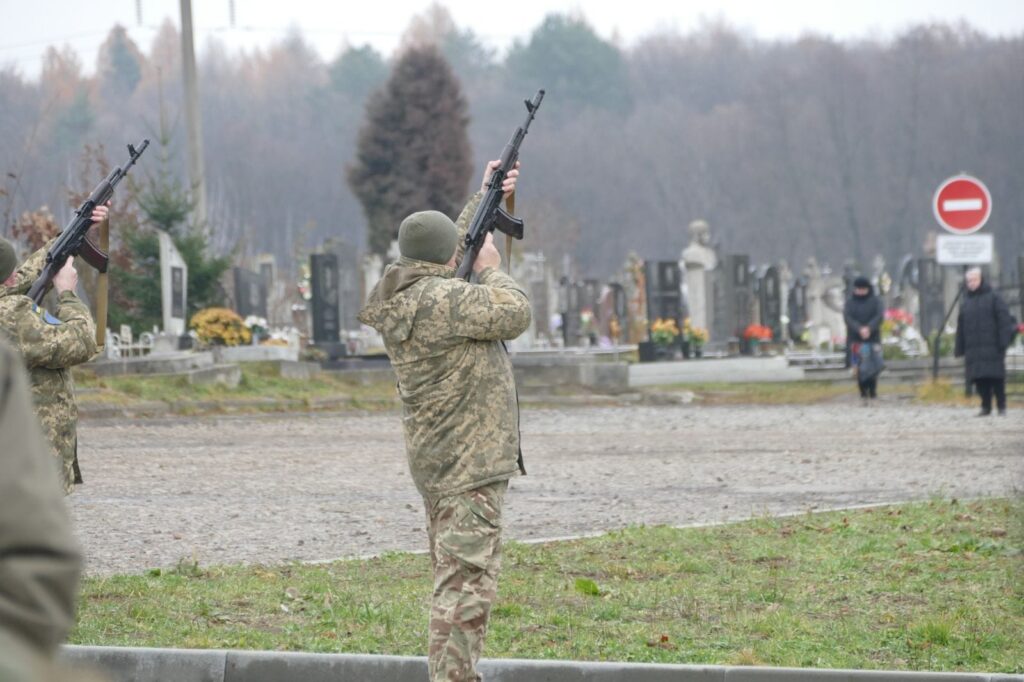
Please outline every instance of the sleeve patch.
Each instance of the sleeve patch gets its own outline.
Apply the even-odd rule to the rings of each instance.
[[[62,324],[62,321],[54,316],[46,309],[40,309],[37,304],[33,304],[33,311],[37,313],[44,322],[51,325],[58,325]]]

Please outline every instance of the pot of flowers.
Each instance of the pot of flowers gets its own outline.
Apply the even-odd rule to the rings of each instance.
[[[679,329],[674,319],[667,319],[659,318],[652,324],[650,334],[658,359],[671,359],[673,352],[673,347],[676,343],[679,336]]]
[[[692,350],[694,357],[699,358],[703,356],[703,347],[707,342],[709,338],[709,334],[706,329],[699,327],[695,327],[688,324],[684,333],[684,337]]]
[[[743,331],[743,338],[746,343],[750,355],[760,355],[760,344],[772,341],[772,332],[769,327],[752,323]]]

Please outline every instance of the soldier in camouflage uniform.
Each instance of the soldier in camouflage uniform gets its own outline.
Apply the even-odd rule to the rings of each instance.
[[[55,462],[47,454],[47,446],[33,416],[27,377],[19,356],[0,340],[0,512],[0,679],[4,682],[34,682],[71,679],[82,680],[82,675],[54,668],[53,659],[58,646],[72,628],[81,557],[70,531],[70,523],[55,476]]]
[[[25,294],[42,270],[49,244],[35,253],[15,271],[14,249],[7,240],[0,239],[0,333],[19,350],[29,370],[36,413],[50,444],[52,454],[59,460],[65,495],[72,492],[75,479],[77,409],[70,367],[88,361],[96,354],[95,326],[87,306],[76,296],[77,274],[70,259],[54,278],[52,286],[58,297],[54,314],[36,304]],[[106,220],[108,208],[101,205],[92,213],[94,222]]]
[[[511,364],[502,342],[519,336],[530,324],[530,306],[524,290],[499,268],[501,259],[489,235],[473,266],[480,284],[472,284],[454,277],[454,267],[463,255],[463,236],[482,195],[478,193],[463,210],[456,224],[438,211],[413,213],[402,222],[399,232],[400,259],[388,266],[358,318],[380,332],[398,379],[408,460],[412,477],[425,502],[434,584],[429,628],[428,663],[431,682],[479,682],[476,665],[482,650],[491,604],[495,598],[501,559],[502,502],[510,478],[522,472],[517,399]],[[513,191],[518,171],[511,171],[503,189]],[[484,177],[485,186],[497,162],[491,162]]]

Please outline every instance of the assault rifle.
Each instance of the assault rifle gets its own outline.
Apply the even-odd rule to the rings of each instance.
[[[513,169],[518,160],[520,147],[537,110],[545,94],[545,90],[539,90],[532,100],[525,100],[525,105],[528,113],[525,122],[515,130],[510,140],[505,147],[500,158],[500,165],[493,171],[483,197],[471,221],[465,237],[465,249],[463,258],[456,273],[457,277],[469,280],[472,273],[472,267],[488,233],[498,230],[516,239],[523,239],[524,223],[504,210],[500,205],[503,194],[502,185],[509,171]]]
[[[97,186],[77,210],[71,221],[47,253],[45,264],[40,275],[26,294],[38,304],[41,303],[54,278],[70,257],[78,255],[102,274],[106,272],[109,260],[108,255],[90,241],[86,236],[92,224],[91,216],[94,208],[107,202],[111,197],[116,186],[124,177],[149,145],[149,140],[145,139],[138,149],[129,143],[128,148],[130,160],[123,168],[117,167]]]

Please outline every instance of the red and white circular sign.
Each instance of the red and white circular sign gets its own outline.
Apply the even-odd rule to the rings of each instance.
[[[932,206],[936,220],[949,232],[959,235],[971,234],[981,229],[990,217],[992,205],[991,196],[986,186],[979,180],[969,175],[958,175],[950,178],[943,182],[935,193]]]

